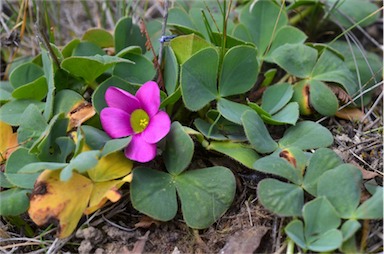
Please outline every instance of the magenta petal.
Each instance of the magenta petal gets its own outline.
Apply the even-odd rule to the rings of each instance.
[[[171,122],[170,118],[169,118],[168,114],[162,111],[159,111],[156,115],[151,118],[149,124],[146,129],[142,132],[142,136],[145,141],[152,144],[156,143],[166,136],[170,130]]]
[[[144,141],[144,140],[141,135],[142,134],[138,134],[134,136],[133,135],[131,142],[130,142],[125,150],[125,156],[130,159],[135,161],[144,163],[150,161],[155,158],[156,154],[156,144],[150,144]]]
[[[157,83],[153,81],[149,81],[149,82],[144,83],[139,89],[136,94],[137,99],[141,102],[142,109],[146,111],[149,116],[150,117],[154,116],[158,111],[160,106],[160,90]]]
[[[130,114],[120,109],[116,108],[111,108],[107,107],[102,110],[100,114],[100,118],[103,128],[110,137],[115,138],[119,138],[128,136],[133,134],[134,132],[131,127],[130,124]]]
[[[111,107],[118,108],[130,114],[131,113],[135,110],[141,107],[139,100],[134,96],[126,91],[123,90],[116,87],[109,87],[106,92],[105,95],[105,99],[108,106]]]

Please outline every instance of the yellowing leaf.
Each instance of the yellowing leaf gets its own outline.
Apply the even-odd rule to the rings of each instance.
[[[60,170],[45,170],[38,178],[36,182],[31,196],[30,205],[28,212],[30,217],[37,225],[41,226],[48,223],[58,223],[58,237],[63,238],[67,237],[74,231],[86,207],[87,207],[92,190],[93,184],[89,179],[77,173],[73,172],[73,176],[67,181],[60,181]]]
[[[95,182],[101,182],[108,181],[123,177],[127,175],[131,172],[133,165],[132,161],[127,159],[122,152],[116,152],[101,158],[98,163],[94,168],[87,171],[90,178]]]
[[[0,121],[0,141],[1,139],[0,146],[0,154],[1,152],[0,162],[2,162],[6,160],[10,155],[17,147],[18,146],[17,137],[17,133],[13,133],[12,127],[9,125],[5,123]]]
[[[84,214],[90,214],[94,212],[100,208],[109,200],[112,202],[116,202],[121,198],[121,194],[118,190],[125,182],[121,180],[114,180],[116,181],[111,181],[95,183],[91,195],[90,199],[89,206],[84,212]]]

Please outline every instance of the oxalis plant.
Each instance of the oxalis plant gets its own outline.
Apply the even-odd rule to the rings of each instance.
[[[1,81],[1,157],[4,170],[0,171],[0,215],[15,216],[27,212],[36,225],[57,224],[59,239],[71,236],[82,216],[92,214],[109,202],[116,202],[123,197],[119,189],[125,184],[129,186],[129,197],[134,209],[157,220],[168,221],[175,217],[180,207],[185,223],[193,229],[206,229],[222,216],[232,204],[236,190],[235,170],[220,166],[200,168],[193,163],[195,150],[204,150],[229,157],[246,167],[267,174],[267,178],[258,183],[257,195],[262,205],[277,215],[291,218],[284,229],[288,239],[288,252],[293,252],[295,246],[303,251],[323,252],[336,250],[348,252],[357,252],[355,237],[361,226],[360,220],[383,219],[383,188],[372,182],[363,182],[361,171],[354,165],[344,163],[329,147],[334,142],[330,131],[318,123],[308,120],[336,114],[344,101],[339,99],[341,94],[353,101],[352,105],[369,103],[369,96],[355,99],[355,95],[369,90],[376,82],[381,65],[378,57],[343,41],[342,37],[352,26],[372,24],[378,17],[378,7],[366,0],[353,1],[353,6],[341,1],[240,1],[230,1],[179,3],[169,10],[167,19],[136,23],[128,16],[120,19],[112,33],[100,28],[91,29],[62,47],[42,40],[41,53],[34,58],[12,64],[8,81]],[[338,24],[347,31],[328,42],[316,43],[314,35],[294,25],[311,15],[314,19],[321,12],[325,21]],[[271,135],[269,126],[282,125],[286,131],[277,138]],[[372,195],[361,203],[362,188]],[[355,55],[352,59],[349,54],[351,47]]]

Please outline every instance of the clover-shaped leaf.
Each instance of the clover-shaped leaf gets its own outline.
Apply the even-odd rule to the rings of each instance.
[[[214,222],[224,214],[231,204],[235,194],[235,179],[231,171],[225,167],[217,166],[196,170],[192,170],[179,175],[175,179],[175,183],[182,207],[183,216],[189,227],[200,229],[207,228]],[[196,207],[199,207],[199,212],[196,211]]]
[[[309,241],[318,235],[326,232],[329,230],[338,228],[341,222],[341,220],[337,213],[335,209],[328,200],[324,197],[319,197],[305,204],[303,208],[303,217],[305,225],[305,236],[308,242]]]
[[[243,127],[233,122],[228,120],[221,115],[217,110],[211,110],[207,112],[205,121],[199,118],[194,120],[194,124],[198,131],[206,137],[206,138],[216,140],[221,140],[242,141],[246,141],[246,139]]]
[[[265,179],[259,182],[258,187],[257,193],[261,203],[264,207],[273,212],[282,216],[300,216],[301,212],[304,202],[304,194],[303,190],[300,186],[293,184],[287,183],[274,179]]]
[[[114,39],[112,34],[106,30],[99,28],[92,28],[88,30],[83,34],[82,39],[84,41],[88,41],[94,43],[100,47],[102,48],[113,47],[114,45]]]
[[[323,53],[320,56],[310,75],[311,78],[317,80],[330,82],[334,82],[340,84],[347,91],[349,95],[354,95],[358,89],[357,84],[351,72],[344,61],[330,49],[325,48]]]
[[[221,142],[219,141],[211,141],[208,146],[207,149],[216,151],[226,155],[237,161],[250,168],[253,168],[254,163],[261,157],[248,145],[241,143],[226,141]]]
[[[269,134],[267,129],[262,120],[258,114],[252,110],[249,110],[242,114],[241,118],[247,138],[257,152],[264,153],[270,153],[277,149],[277,144],[272,138]]]
[[[317,185],[317,196],[325,196],[331,203],[335,208],[341,218],[353,218],[354,211],[355,211],[359,204],[361,193],[360,185],[362,180],[362,175],[360,170],[354,166],[350,164],[342,164],[331,170],[329,170],[322,174],[318,180]]]
[[[20,116],[22,116],[27,107],[28,107],[32,104],[36,106],[41,113],[44,109],[45,103],[35,100],[26,99],[22,99],[20,100],[14,100],[7,103],[0,108],[0,115],[1,121],[2,121],[9,124],[13,126],[17,126],[20,125],[21,121],[24,119]]]
[[[61,171],[60,178],[61,181],[65,181],[69,180],[72,176],[74,170],[75,170],[80,173],[82,173],[95,167],[98,163],[101,152],[97,150],[92,150],[90,151],[86,151],[81,153],[72,159],[66,167]]]
[[[311,105],[315,110],[321,114],[326,116],[330,116],[335,115],[339,107],[338,100],[334,93],[333,92],[327,85],[320,81],[315,80],[311,80],[308,82],[309,86],[309,101]]]
[[[331,133],[328,129],[321,125],[317,123],[310,121],[303,121],[298,123],[294,126],[288,128],[284,135],[279,142],[279,146],[283,148],[285,147],[294,146],[299,148],[303,150],[312,149],[323,147],[327,147],[333,143],[333,137]]]
[[[121,19],[120,19],[118,23],[116,25],[114,32],[114,38],[115,52],[119,52],[125,48],[130,46],[134,46],[139,45],[142,49],[144,51],[146,50],[145,45],[145,41],[146,43],[145,37],[141,34],[140,29],[137,25],[132,22],[132,18],[130,17],[125,17]]]
[[[115,56],[102,55],[97,55],[93,56],[72,56],[65,59],[61,62],[61,67],[73,75],[82,78],[90,84],[92,84],[96,79],[98,77],[110,68],[115,64],[121,62],[132,63],[132,61]]]
[[[207,48],[212,48],[212,45],[200,37],[195,34],[188,34],[190,35],[185,35],[176,37],[175,39],[171,40],[170,45],[177,59],[178,63],[182,65],[183,64],[195,54],[201,50]],[[200,59],[202,58],[197,58]]]
[[[303,188],[312,195],[316,196],[317,192],[317,183],[319,178],[323,173],[336,167],[342,164],[342,159],[334,152],[330,149],[326,148],[319,148],[312,156],[310,160],[304,177]]]
[[[378,6],[373,2],[366,0],[349,0],[347,4],[347,2],[339,2],[336,0],[327,0],[326,5],[327,9],[336,8],[336,10],[329,12],[331,13],[330,18],[335,22],[339,23],[346,28],[356,24],[356,22],[359,22],[359,25],[363,27],[367,26],[375,22],[379,17],[380,15],[377,11],[375,15],[369,16],[378,9]],[[337,4],[335,8],[334,5]],[[363,19],[364,21],[360,23]]]
[[[118,62],[114,67],[113,71],[113,75],[121,78],[127,82],[134,84],[142,84],[149,80],[153,79],[156,73],[154,68],[153,63],[144,56],[143,55],[129,52],[123,55],[121,59],[126,60],[126,62],[122,61]]]
[[[303,44],[285,44],[275,50],[271,56],[272,60],[289,73],[300,78],[304,78],[309,76],[316,63],[318,53],[316,49],[310,47]]]
[[[144,167],[138,167],[133,170],[133,177],[131,185],[131,198],[134,208],[145,214],[159,220],[166,221],[170,220],[176,215],[178,207],[176,193],[179,195],[184,218],[186,222],[190,227],[197,228],[205,228],[209,226],[219,218],[229,207],[234,197],[236,187],[235,184],[235,178],[230,170],[221,166],[185,171],[192,158],[193,148],[193,144],[192,140],[186,133],[184,129],[178,122],[173,123],[169,134],[166,139],[167,144],[164,153],[165,163],[168,173]],[[200,208],[196,212],[196,207]]]
[[[168,171],[169,172],[174,175],[178,175],[187,168],[190,163],[192,159],[194,148],[194,144],[192,140],[189,136],[184,130],[181,124],[177,122],[171,124],[171,129],[166,138],[167,145],[164,154],[164,162]]]
[[[296,219],[292,221],[286,226],[285,231],[290,238],[303,249],[321,252],[335,250],[341,246],[343,239],[341,231],[337,229],[340,224],[340,218],[335,210],[328,200],[324,197],[320,197],[305,204],[303,208],[303,221]]]
[[[174,179],[170,174],[149,168],[138,167],[133,170],[133,178],[130,187],[130,197],[134,208],[143,213],[155,219],[163,221],[171,220],[177,214],[177,207],[176,188],[174,184]]]
[[[28,210],[29,204],[29,199],[27,195],[31,191],[19,188],[12,188],[10,189],[1,191],[0,194],[0,215],[3,216],[15,216],[23,213]]]
[[[176,89],[178,84],[179,66],[174,52],[172,48],[168,46],[167,46],[165,47],[164,48],[164,56],[166,60],[165,61],[164,66],[165,64],[164,71],[164,81],[166,90],[168,94],[170,94],[174,93]]]
[[[302,178],[301,171],[298,170],[291,164],[285,159],[275,156],[271,155],[262,158],[258,160],[253,164],[253,168],[257,170],[262,172],[276,175],[287,179],[296,184],[300,184],[302,182]]]
[[[10,83],[14,89],[21,87],[34,81],[43,76],[44,73],[41,67],[36,64],[29,62],[30,63],[25,63],[19,66],[13,71],[12,72],[9,78]]]
[[[196,53],[181,65],[180,81],[181,85],[182,97],[186,107],[192,111],[196,111],[200,109],[218,96],[217,87],[217,76],[219,60],[219,56],[217,52],[214,48],[209,47],[201,50]]]
[[[224,57],[220,75],[219,86],[219,92],[222,97],[238,94],[244,93],[251,89],[255,83],[258,75],[258,71],[259,67],[258,61],[256,57],[256,50],[254,47],[241,45],[233,47],[227,51]]]
[[[36,105],[32,104],[28,106],[22,115],[22,119],[18,131],[17,130],[18,136],[18,143],[26,143],[25,146],[29,148],[34,144],[44,132],[48,125],[45,120],[39,109]]]
[[[293,89],[291,84],[287,83],[279,83],[274,85],[267,88],[264,92],[262,96],[262,102],[261,107],[270,114],[274,114],[283,108],[290,100],[293,94]]]
[[[253,4],[249,3],[243,8],[240,14],[240,22],[244,24],[253,42],[258,49],[258,55],[261,56],[263,55],[275,36],[277,31],[288,23],[286,12],[280,12],[280,7],[272,1],[258,1]],[[235,31],[235,37],[237,34]]]
[[[378,190],[374,193],[372,197],[371,197],[359,206],[355,212],[353,217],[354,217],[358,219],[382,219],[383,217],[383,187],[378,187]]]
[[[297,44],[304,43],[304,42],[307,38],[306,34],[299,29],[295,27],[286,25],[280,28],[277,32],[275,37],[272,42],[271,46],[265,57],[266,62],[267,61],[272,61],[271,54],[278,48],[286,44]]]
[[[35,181],[39,174],[38,172],[21,172],[20,169],[22,169],[24,165],[27,165],[31,163],[35,163],[39,161],[35,155],[29,153],[27,148],[19,148],[11,154],[6,163],[4,175],[9,182],[15,186],[28,189],[32,189]]]
[[[242,125],[242,117],[243,113],[250,109],[248,106],[240,103],[235,102],[225,98],[220,98],[217,103],[217,108],[221,115],[228,120],[232,122],[237,124]]]
[[[117,76],[112,76],[100,84],[98,86],[92,95],[93,106],[99,114],[103,108],[107,107],[107,104],[105,100],[105,94],[107,89],[112,86],[120,88],[132,94],[135,94],[138,88],[138,87],[133,85],[127,81]]]
[[[344,222],[341,228],[341,229],[343,236],[343,241],[345,241],[349,239],[361,228],[361,224],[358,221],[354,220],[348,220]]]

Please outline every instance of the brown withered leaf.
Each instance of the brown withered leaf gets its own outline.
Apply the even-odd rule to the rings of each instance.
[[[93,106],[89,103],[85,101],[75,105],[72,110],[68,113],[68,116],[70,120],[68,128],[68,130],[70,130],[79,126],[86,121],[92,117],[96,114],[96,112]]]
[[[356,108],[348,107],[344,107],[346,108],[340,109],[337,113],[336,111],[336,116],[342,119],[353,121],[362,121],[362,118],[363,120],[365,114],[360,109]]]
[[[220,253],[225,254],[251,254],[255,252],[259,246],[262,238],[266,234],[269,229],[267,227],[260,226],[254,227],[237,232],[231,237],[229,239],[225,246],[221,249]]]
[[[375,176],[379,176],[379,174],[375,172],[367,170],[362,167],[357,163],[353,161],[351,161],[351,165],[352,164],[358,168],[361,172],[364,180],[368,180],[377,177]]]
[[[347,103],[353,100],[352,99],[346,91],[339,86],[332,84],[328,84],[328,86],[333,92],[341,102],[346,103]]]
[[[157,225],[158,227],[160,224],[160,222],[150,217],[146,216],[142,216],[140,219],[140,221],[134,225],[136,229],[137,228],[148,228],[153,224]]]

